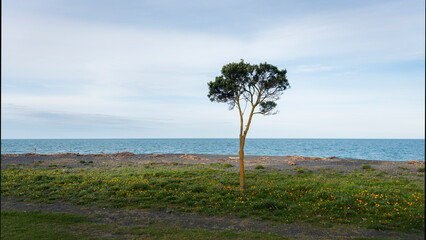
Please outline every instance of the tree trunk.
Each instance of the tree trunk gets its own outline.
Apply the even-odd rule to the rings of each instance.
[[[245,129],[244,132],[240,131],[240,149],[239,153],[240,163],[240,188],[243,193],[245,189],[245,181],[244,162],[244,150],[245,140],[251,123],[254,111],[257,105],[257,101],[255,105],[253,105],[253,106],[249,116],[249,118]],[[241,124],[243,124],[242,115],[240,115],[241,117]],[[243,128],[244,127],[241,127],[241,131]]]
[[[245,179],[244,162],[244,137],[242,136],[240,136],[240,148],[239,152],[240,166],[240,189],[243,193],[245,189]]]

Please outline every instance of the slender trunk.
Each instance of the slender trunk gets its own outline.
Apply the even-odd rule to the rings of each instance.
[[[245,189],[245,181],[244,162],[244,149],[245,141],[251,122],[253,116],[254,110],[257,105],[257,101],[256,103],[251,110],[249,117],[246,127],[243,133],[241,134],[240,135],[240,149],[239,153],[240,163],[240,187],[241,191],[244,191]],[[241,129],[242,131],[242,126]]]
[[[241,107],[239,103],[239,96],[237,99],[237,105],[239,110],[240,116],[240,123],[241,121],[240,130],[240,134],[239,138],[240,144],[239,154],[240,164],[240,188],[243,193],[245,189],[245,181],[244,160],[244,150],[245,140],[251,123],[255,108],[259,102],[259,97],[257,98],[256,103],[252,104],[252,109],[250,113],[249,117],[245,130],[243,131],[244,127],[243,114],[241,110]]]
[[[240,136],[240,147],[239,151],[240,167],[240,189],[243,193],[245,189],[245,179],[244,162],[244,138],[241,134]]]

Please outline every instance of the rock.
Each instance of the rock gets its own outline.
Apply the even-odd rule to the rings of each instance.
[[[290,158],[293,160],[305,160],[306,158],[302,156],[294,155]]]
[[[296,162],[292,161],[288,161],[288,165],[296,165]]]
[[[258,160],[270,160],[270,157],[259,157]]]
[[[408,164],[417,165],[424,165],[424,161],[411,160],[407,162]]]
[[[234,160],[239,160],[239,157],[229,157],[229,159]]]
[[[333,156],[331,157],[327,158],[329,159],[339,159],[339,157]]]

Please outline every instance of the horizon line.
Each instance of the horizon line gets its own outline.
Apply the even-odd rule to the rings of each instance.
[[[185,138],[175,137],[157,137],[151,138],[147,137],[149,138],[1,138],[1,140],[104,140],[120,140],[120,139],[124,140],[128,140],[135,139],[133,140],[150,139],[239,139],[237,138],[214,138],[204,137],[206,138],[198,137],[189,137]],[[308,137],[290,138],[292,137],[286,138],[276,138],[260,137],[254,138],[246,138],[249,139],[345,139],[374,140],[425,140],[425,138],[354,138],[348,137],[340,138],[330,137],[326,137],[312,138]]]

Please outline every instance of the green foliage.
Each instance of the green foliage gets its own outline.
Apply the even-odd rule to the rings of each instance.
[[[375,174],[377,175],[375,176],[379,177],[383,177],[387,175],[390,175],[385,171],[381,171]]]
[[[209,92],[208,96],[211,101],[229,103],[231,110],[243,100],[247,102],[251,102],[254,107],[260,106],[260,110],[256,113],[267,115],[270,114],[274,114],[273,110],[277,105],[275,101],[279,99],[279,96],[290,86],[286,77],[287,70],[280,70],[276,67],[265,62],[257,65],[252,65],[241,60],[239,63],[230,63],[222,67],[221,76],[216,77],[215,81],[208,82]]]
[[[274,114],[274,112],[272,110],[278,105],[274,102],[272,101],[269,101],[265,102],[261,102],[260,105],[260,110],[259,112],[264,115]]]
[[[264,201],[260,202],[256,202],[251,205],[251,209],[252,208],[256,210],[266,210],[271,211],[287,208],[287,206],[283,204],[283,203],[273,199],[267,199]]]
[[[258,165],[254,168],[257,169],[263,169],[265,168],[261,165]]]
[[[133,183],[135,184],[131,185],[130,190],[147,190],[149,189],[149,185],[145,183]]]
[[[225,163],[223,166],[224,168],[228,168],[233,167],[233,165],[229,163]]]
[[[375,169],[370,166],[372,165],[364,165],[361,167],[363,170],[374,171]]]
[[[418,169],[418,172],[425,172],[425,167],[422,167]]]

